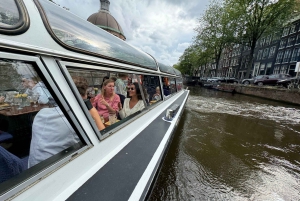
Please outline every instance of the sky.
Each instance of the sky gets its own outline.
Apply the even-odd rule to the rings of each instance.
[[[110,5],[109,9],[111,13],[121,26],[126,37],[126,42],[152,55],[157,61],[167,65],[173,65],[177,63],[179,58],[187,47],[191,44],[196,33],[194,30],[197,26],[199,17],[203,14],[209,3],[209,0],[110,0]],[[100,7],[100,0],[53,0],[61,6],[69,8],[72,13],[86,20],[90,15],[99,11]]]

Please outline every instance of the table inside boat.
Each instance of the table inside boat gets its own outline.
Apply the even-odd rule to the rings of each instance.
[[[27,114],[36,113],[42,109],[44,108],[48,108],[50,106],[48,105],[38,104],[37,107],[30,106],[26,106],[22,108],[19,109],[19,106],[11,105],[7,105],[7,104],[3,106],[0,105],[0,115],[3,115],[8,117],[13,116],[17,116]]]
[[[7,133],[13,137],[10,139],[5,139],[5,142],[10,142],[14,145],[11,148],[10,152],[18,156],[19,157],[23,157],[24,154],[29,153],[29,147],[31,139],[32,133],[32,126],[33,120],[35,116],[41,109],[50,107],[47,105],[38,104],[37,107],[28,106],[21,108],[15,105],[1,104],[0,107],[0,130]]]

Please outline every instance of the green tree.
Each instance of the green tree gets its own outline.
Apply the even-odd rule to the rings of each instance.
[[[234,20],[230,19],[222,0],[211,0],[210,4],[204,14],[200,17],[198,26],[196,29],[197,35],[195,38],[195,42],[198,46],[202,46],[202,49],[206,50],[202,52],[213,54],[209,57],[210,61],[212,58],[216,63],[216,72],[219,67],[219,62],[221,57],[222,51],[226,46],[234,41],[234,35],[236,28],[236,24]]]
[[[181,73],[191,75],[195,75],[198,69],[200,61],[199,60],[199,52],[201,52],[201,48],[200,50],[196,45],[193,44],[186,49],[179,59],[179,63],[176,66],[177,69],[181,71]]]
[[[246,77],[249,77],[250,72],[252,68],[254,51],[257,41],[264,35],[270,34],[275,32],[275,28],[283,27],[281,26],[287,22],[287,20],[291,18],[295,10],[298,10],[299,7],[298,0],[225,0],[225,9],[228,15],[228,17],[231,21],[235,21],[237,22],[235,31],[236,37],[240,43],[247,44],[251,48],[249,60]]]

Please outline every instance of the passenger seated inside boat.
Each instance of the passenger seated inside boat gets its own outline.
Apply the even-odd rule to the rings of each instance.
[[[120,94],[126,97],[127,95],[127,90],[126,85],[127,87],[128,74],[122,73],[118,73],[118,77],[116,81],[115,82],[115,92],[116,94]]]
[[[144,93],[145,96],[146,94],[144,87],[142,85],[143,92],[141,92],[139,87],[138,83],[134,83],[128,87],[129,97],[131,98],[126,98],[124,102],[123,109],[121,104],[119,104],[119,114],[122,120],[123,119],[139,111],[144,109],[145,107],[141,93]]]
[[[156,88],[156,93],[152,96],[152,100],[156,101],[161,100],[161,95],[160,88],[158,85]]]
[[[9,152],[4,148],[1,145],[0,147],[0,183],[1,183],[19,174],[25,170],[26,168],[23,163],[22,160],[13,154]]]
[[[24,174],[33,176],[35,174],[54,164],[63,158],[71,152],[78,149],[84,145],[73,128],[74,124],[70,124],[63,112],[57,105],[50,91],[46,88],[47,80],[43,77],[41,78],[35,69],[39,67],[35,63],[8,59],[0,59],[1,78],[0,93],[0,184],[10,182],[9,178],[14,178],[28,168],[35,166],[34,170],[25,172]]]
[[[109,77],[108,76],[104,76],[102,82],[102,84],[100,86],[102,89],[104,81],[109,79]]]
[[[101,120],[99,115],[96,109],[92,105],[89,99],[87,99],[87,95],[88,83],[86,79],[82,77],[72,77],[73,80],[78,90],[86,105],[99,130],[103,130],[105,127]]]
[[[101,91],[101,93],[96,96],[93,103],[92,102],[93,106],[97,109],[99,115],[103,117],[106,123],[108,121],[109,113],[117,113],[119,110],[120,98],[114,91],[114,81],[111,79],[109,79],[104,81]]]
[[[30,145],[30,150],[28,162],[28,168],[29,168],[41,162],[62,151],[78,143],[79,139],[77,135],[71,126],[59,107],[56,105],[51,108],[45,108],[39,111],[36,115],[33,122],[32,129],[32,137]]]
[[[22,84],[24,88],[26,88],[25,94],[26,94],[31,97],[36,96],[38,96],[38,103],[41,104],[47,104],[49,100],[49,99],[47,98],[51,96],[48,90],[45,86],[43,82],[37,82],[37,77],[33,77],[33,75],[31,74],[26,74],[28,75],[24,75],[22,79]]]

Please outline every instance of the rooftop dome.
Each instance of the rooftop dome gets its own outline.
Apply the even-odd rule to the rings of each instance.
[[[110,3],[109,0],[100,0],[100,4],[101,6],[100,10],[96,13],[95,13],[88,17],[87,21],[88,21],[97,26],[118,37],[122,39],[122,40],[126,40],[126,38],[121,27],[115,18],[111,15],[109,11],[109,7]]]

